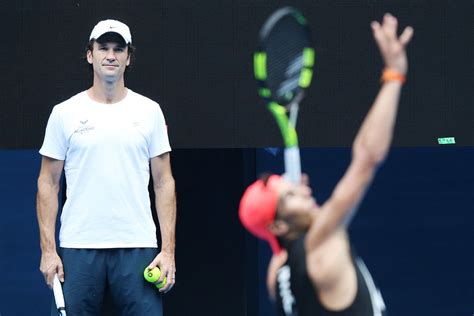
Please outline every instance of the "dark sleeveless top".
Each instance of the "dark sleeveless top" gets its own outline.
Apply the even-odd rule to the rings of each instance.
[[[362,260],[356,257],[354,252],[351,248],[351,254],[357,277],[357,294],[352,304],[343,310],[337,311],[331,311],[326,309],[319,300],[316,290],[313,286],[307,272],[306,261],[306,256],[303,237],[284,246],[288,252],[288,259],[285,265],[279,269],[277,276],[277,309],[278,315],[287,316],[382,316],[386,316],[384,303],[379,291],[375,286],[371,277]]]

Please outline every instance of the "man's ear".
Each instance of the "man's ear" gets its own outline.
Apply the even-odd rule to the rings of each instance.
[[[88,50],[86,54],[88,63],[91,64],[92,64],[93,61],[92,56],[93,58],[92,54],[92,51],[90,50]]]
[[[286,234],[288,232],[289,228],[288,224],[284,221],[282,220],[276,220],[268,226],[268,230],[273,234],[276,236],[282,236]]]

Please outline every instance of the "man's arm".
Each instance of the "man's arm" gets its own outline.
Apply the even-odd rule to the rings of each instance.
[[[321,213],[310,230],[307,239],[307,248],[312,249],[318,245],[329,235],[344,223],[348,223],[369,185],[374,175],[378,165],[382,163],[386,156],[392,140],[402,82],[398,80],[390,80],[384,82],[353,143],[351,163],[343,177],[339,182],[330,198],[322,207]],[[397,37],[397,19],[391,15],[386,14],[381,25],[376,21],[371,24],[374,37],[381,53],[386,67],[404,76],[407,70],[407,62],[405,47],[411,39],[413,32],[411,27],[406,27],[401,36]]]
[[[53,276],[57,273],[60,280],[64,283],[64,275],[63,266],[60,258],[57,254],[55,236],[55,228],[58,210],[58,195],[60,187],[60,179],[64,164],[64,160],[58,160],[43,156],[40,173],[38,180],[37,205],[37,217],[39,226],[41,254],[40,271],[42,272],[49,287],[52,287],[53,280]]]
[[[170,165],[170,153],[166,153],[151,159],[151,171],[153,179],[155,196],[155,203],[160,227],[162,243],[161,247],[161,251],[150,264],[148,268],[159,266],[162,272],[160,279],[161,282],[166,275],[167,281],[167,285],[159,290],[166,293],[172,288],[175,283],[174,277],[176,272],[175,263],[175,238],[176,216],[176,207],[175,184]]]

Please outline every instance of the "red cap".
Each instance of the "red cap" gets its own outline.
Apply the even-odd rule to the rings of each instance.
[[[277,184],[283,179],[277,175],[271,175],[266,183],[262,180],[258,180],[249,186],[244,193],[241,199],[239,209],[239,217],[244,227],[251,233],[257,237],[266,240],[270,245],[273,252],[278,254],[281,250],[281,248],[275,236],[268,230],[268,226],[273,222],[275,218],[279,195],[276,189]]]

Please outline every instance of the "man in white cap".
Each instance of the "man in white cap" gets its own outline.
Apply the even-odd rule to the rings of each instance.
[[[128,26],[116,20],[106,20],[98,23],[91,32],[86,58],[93,70],[93,83],[90,88],[55,106],[49,118],[43,145],[40,150],[42,161],[38,182],[37,209],[42,254],[40,268],[50,288],[56,273],[63,284],[67,315],[100,315],[102,309],[112,308],[118,315],[162,315],[161,293],[167,293],[175,283],[175,232],[176,214],[175,185],[170,166],[170,148],[164,116],[157,103],[125,87],[124,74],[130,63],[133,51],[132,38]],[[55,224],[58,211],[58,197],[61,173],[64,169],[67,183],[66,201],[62,210],[58,252],[55,239]],[[162,245],[158,253],[156,230],[151,211],[148,187],[150,172],[153,179],[157,213],[160,225]],[[143,270],[159,266],[162,272],[160,280],[167,279],[166,286],[159,290],[144,280]],[[104,297],[110,298],[112,306],[104,306]]]

